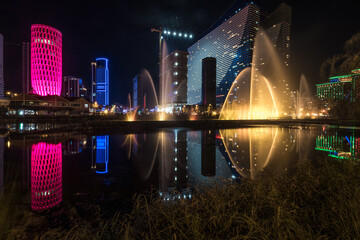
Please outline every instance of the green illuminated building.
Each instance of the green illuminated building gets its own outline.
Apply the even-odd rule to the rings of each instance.
[[[332,99],[338,101],[343,101],[360,102],[360,69],[356,69],[351,72],[351,74],[342,76],[337,76],[329,78],[330,82],[326,83],[318,84],[316,85],[317,91],[317,95],[319,99],[324,100]]]

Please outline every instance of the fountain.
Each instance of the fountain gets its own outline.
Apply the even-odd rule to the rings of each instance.
[[[283,65],[273,44],[264,31],[259,30],[255,39],[253,55],[252,67],[246,68],[238,74],[229,91],[221,111],[219,120],[237,120],[260,119],[277,119],[287,114],[290,97],[288,85],[286,81],[286,73]]]
[[[309,104],[311,96],[311,91],[305,76],[302,73],[300,80],[299,90],[297,91],[295,108],[296,110],[296,116],[299,120],[300,119],[307,116],[308,117],[310,117],[310,113],[305,111],[308,110],[309,110]]]
[[[129,121],[133,121],[135,120],[135,116],[137,111],[137,107],[134,109],[132,109],[131,100],[131,95],[129,92],[128,97],[128,106],[129,106],[126,116],[127,114],[127,120]]]

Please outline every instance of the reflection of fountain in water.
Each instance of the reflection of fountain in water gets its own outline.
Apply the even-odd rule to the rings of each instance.
[[[276,119],[283,115],[287,114],[289,101],[288,90],[288,85],[286,82],[286,75],[283,64],[280,59],[273,44],[266,34],[260,30],[257,34],[255,40],[252,64],[252,68],[247,68],[240,72],[229,91],[220,114],[220,119],[223,120],[233,119],[231,120],[248,119]]]
[[[304,75],[302,73],[300,80],[299,90],[297,91],[296,102],[296,114],[297,118],[302,118],[309,114],[305,112],[309,107],[308,104],[310,96],[311,98],[311,93],[309,85]]]
[[[33,145],[31,149],[31,206],[32,210],[37,211],[46,210],[58,205],[62,200],[62,144],[50,144],[42,142]]]
[[[242,177],[254,179],[266,167],[273,171],[282,172],[290,170],[295,166],[297,162],[302,162],[307,160],[311,147],[314,142],[313,135],[309,133],[307,129],[295,128],[255,127],[257,128],[219,130],[225,148],[227,157],[229,158],[233,167]]]
[[[127,144],[129,148],[128,154],[128,158],[132,160],[137,171],[138,175],[142,181],[146,181],[152,173],[154,167],[158,149],[159,143],[159,134],[155,133],[150,133],[148,134],[133,134],[127,135],[124,144]]]
[[[229,129],[225,130],[220,130],[220,134],[229,157],[236,170],[242,177],[254,179],[262,169],[268,165],[274,149],[278,132],[278,128],[250,128],[246,129],[239,129],[233,130]]]

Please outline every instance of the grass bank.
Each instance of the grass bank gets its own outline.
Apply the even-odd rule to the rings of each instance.
[[[360,239],[360,163],[354,160],[347,160],[341,162],[329,159],[323,159],[299,165],[293,173],[274,174],[267,172],[255,180],[245,180],[240,183],[230,183],[225,186],[213,186],[200,193],[194,193],[192,200],[179,200],[169,204],[156,198],[151,198],[141,195],[135,196],[133,210],[128,214],[114,212],[111,219],[106,219],[99,214],[95,214],[91,221],[79,217],[75,208],[69,210],[69,218],[71,222],[67,228],[51,228],[44,232],[37,232],[34,236],[38,239],[326,239],[330,238],[349,239]],[[17,232],[18,236],[24,234]]]

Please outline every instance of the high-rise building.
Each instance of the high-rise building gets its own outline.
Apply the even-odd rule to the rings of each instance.
[[[71,76],[65,76],[63,80],[62,89],[62,96],[65,97],[80,97],[80,81],[83,81],[79,78],[78,78]]]
[[[202,60],[202,100],[201,98],[202,105],[216,107],[216,58],[211,57],[207,57]]]
[[[235,79],[242,70],[251,66],[255,36],[260,24],[260,8],[250,1],[241,1],[233,8],[211,28],[194,44],[188,48],[189,55],[188,84],[188,99],[187,104],[197,104],[201,103],[201,92],[202,85],[201,81],[202,67],[202,59],[209,57],[213,57],[217,59],[216,83],[217,104],[222,104]],[[251,83],[244,83],[248,85]]]
[[[3,40],[3,36],[4,35],[0,34],[0,99],[3,99],[4,97],[4,76],[3,65],[4,67],[3,60],[4,53]]]
[[[104,106],[109,105],[109,76],[108,59],[104,58],[97,58],[96,61],[96,100],[98,104]]]
[[[80,78],[79,81],[79,87],[80,97],[87,98],[88,98],[88,94],[87,89],[85,85],[83,80]]]
[[[274,46],[282,64],[282,69],[284,70],[283,77],[275,76],[271,75],[274,73],[273,69],[266,69],[262,66],[267,66],[267,64],[259,66],[261,72],[271,79],[276,79],[276,82],[273,83],[278,90],[277,92],[283,96],[279,98],[282,100],[278,102],[280,109],[282,109],[286,112],[291,111],[292,102],[291,97],[291,93],[290,88],[292,87],[297,89],[299,84],[295,83],[291,84],[289,73],[290,59],[290,44],[292,17],[292,7],[285,3],[281,3],[277,8],[264,19],[261,23],[261,25],[269,39],[270,39]]]
[[[261,22],[261,26],[265,29],[265,32],[270,39],[273,43],[276,49],[279,54],[283,64],[288,70],[290,62],[290,39],[291,35],[292,13],[292,7],[285,3],[282,3],[271,13]]]
[[[28,42],[23,42],[22,47],[22,92],[26,94],[31,92],[31,83],[30,64],[30,43]]]
[[[62,35],[60,31],[52,27],[39,24],[35,24],[31,26],[31,82],[33,93],[43,96],[52,95],[56,95],[60,96],[62,84]]]
[[[176,50],[162,59],[162,70],[163,68],[161,79],[164,79],[167,86],[160,86],[160,95],[165,97],[163,98],[167,100],[165,104],[182,105],[187,103],[187,84],[188,76],[187,78],[188,66],[188,52],[184,51]],[[170,78],[170,82],[166,81]],[[163,83],[160,81],[160,85]]]
[[[139,74],[135,76],[133,80],[133,99],[132,106],[133,108],[137,108],[139,110],[144,110],[146,107],[146,97],[144,94],[144,80],[141,74]]]
[[[32,210],[39,211],[46,210],[58,205],[62,200],[62,144],[50,144],[43,142],[32,145],[31,154],[31,206]]]
[[[95,102],[96,100],[96,62],[92,62],[91,65],[91,99],[90,97],[91,102]]]

